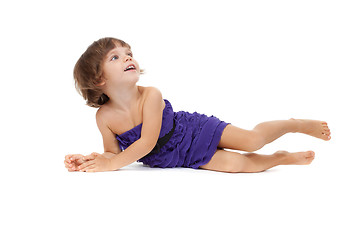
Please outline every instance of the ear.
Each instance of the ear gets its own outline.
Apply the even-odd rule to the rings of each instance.
[[[96,86],[101,87],[99,86],[104,86],[105,85],[105,81],[103,81],[101,82],[96,84]]]
[[[106,82],[105,81],[102,77],[96,85],[98,87],[104,86]]]

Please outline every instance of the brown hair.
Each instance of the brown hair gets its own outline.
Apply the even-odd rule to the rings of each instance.
[[[75,86],[77,90],[83,97],[86,101],[86,105],[97,108],[106,103],[110,99],[107,95],[103,93],[101,89],[98,85],[101,81],[101,77],[103,74],[103,69],[102,64],[105,57],[109,51],[113,49],[118,45],[131,49],[130,45],[123,41],[119,39],[113,38],[102,38],[97,41],[93,42],[81,56],[75,65],[73,74],[75,81]],[[144,72],[141,68],[140,72],[141,74]]]

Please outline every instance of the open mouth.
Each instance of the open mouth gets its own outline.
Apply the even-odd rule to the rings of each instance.
[[[126,72],[127,71],[136,70],[136,68],[134,64],[130,64],[124,71]]]

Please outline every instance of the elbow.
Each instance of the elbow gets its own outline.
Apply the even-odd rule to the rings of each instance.
[[[143,139],[143,143],[144,149],[145,149],[147,153],[149,153],[153,150],[157,143],[157,141]]]

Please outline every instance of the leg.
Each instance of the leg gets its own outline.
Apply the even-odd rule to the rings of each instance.
[[[210,161],[211,162],[199,167],[203,169],[224,172],[234,173],[241,172],[245,172],[249,173],[260,172],[264,171],[278,165],[301,165],[310,164],[314,158],[314,152],[310,151],[306,152],[290,153],[283,151],[279,151],[271,155],[262,155],[253,153],[241,154],[236,152],[232,152],[218,149]]]
[[[287,133],[294,132],[298,132],[306,134],[326,140],[330,140],[330,131],[326,123],[321,121],[311,120],[303,120],[291,119],[289,120],[282,120],[266,122],[259,124],[252,130],[244,130],[229,124],[224,130],[220,141],[218,147],[221,148],[226,148],[244,151],[251,152],[255,151],[261,148],[265,145],[273,141]]]

